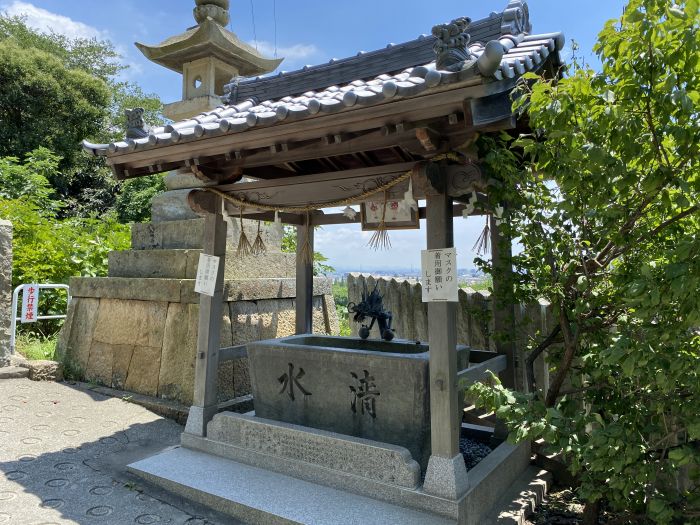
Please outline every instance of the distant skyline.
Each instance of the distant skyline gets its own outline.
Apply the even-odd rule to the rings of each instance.
[[[320,2],[316,0],[232,0],[230,29],[264,53],[286,58],[279,69],[289,70],[354,55],[361,50],[369,51],[416,38],[419,34],[429,34],[432,26],[462,16],[468,16],[475,20],[504,9],[508,0],[483,0],[479,2],[444,0],[440,2],[356,0],[352,2]],[[121,0],[117,2],[94,0],[0,0],[0,10],[13,15],[24,15],[30,25],[45,31],[51,30],[72,37],[94,37],[112,41],[130,69],[123,73],[124,79],[136,82],[146,91],[158,94],[165,103],[181,99],[181,75],[148,62],[133,45],[135,41],[153,45],[194,25],[192,14],[195,0]],[[425,229],[423,223],[421,231],[391,231],[392,250],[376,252],[365,247],[372,232],[362,232],[359,226],[326,226],[316,233],[316,249],[328,257],[330,264],[345,267],[420,267],[420,249],[425,249]],[[626,2],[622,0],[571,0],[564,2],[549,0],[530,0],[528,4],[534,33],[563,31],[567,39],[567,46],[562,53],[564,61],[571,57],[571,39],[580,44],[580,52],[592,63],[597,63],[591,52],[597,35],[607,19],[619,17]],[[484,226],[484,218],[456,219],[454,224],[459,268],[472,268],[474,255],[471,249]]]

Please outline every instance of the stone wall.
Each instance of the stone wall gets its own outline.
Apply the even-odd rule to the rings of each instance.
[[[70,284],[73,299],[58,343],[58,355],[64,360],[68,370],[87,380],[123,390],[175,400],[190,406],[192,399],[199,306],[199,294],[193,292],[204,227],[204,219],[191,219],[132,225],[132,250],[109,253],[109,276],[105,278],[73,278]],[[292,335],[295,331],[295,255],[281,252],[282,224],[260,225],[267,252],[258,256],[241,257],[236,254],[241,222],[229,217],[227,231],[227,253],[224,272],[225,286],[221,346],[226,347],[263,339]],[[330,282],[325,279],[316,279],[314,286],[314,331],[336,335],[339,331]],[[219,377],[219,392],[222,401],[250,393],[247,359],[221,363]],[[257,233],[257,221],[243,220],[243,227],[252,243]]]
[[[199,304],[199,296],[193,292],[193,281],[165,279],[76,278],[71,280],[72,301],[58,345],[58,352],[69,368],[80,371],[86,380],[127,391],[176,400],[186,405],[191,404],[193,390]],[[295,279],[258,279],[226,282],[224,297],[225,301],[221,334],[221,346],[226,347],[258,340],[292,335],[295,330]],[[314,333],[338,334],[338,328],[330,281],[318,277],[314,284]],[[221,364],[219,371],[219,393],[221,401],[248,394],[250,390],[247,358]]]
[[[427,304],[422,302],[422,291],[421,284],[415,281],[352,273],[347,276],[349,302],[360,303],[364,285],[370,292],[376,284],[383,297],[385,308],[393,313],[393,327],[398,338],[424,341],[428,341]],[[491,313],[492,303],[489,292],[478,292],[469,288],[459,289],[459,301],[457,309],[457,343],[466,345],[476,349],[495,350],[493,319]],[[549,307],[545,304],[519,305],[515,310],[516,338],[516,387],[522,391],[526,390],[525,367],[525,349],[529,340],[540,332],[548,333],[552,327],[553,320]],[[535,364],[536,382],[546,390],[549,380],[546,362],[541,357]],[[352,334],[357,335],[359,325],[350,320]],[[370,337],[379,337],[378,328],[375,326]]]
[[[12,284],[12,224],[8,221],[0,220],[0,367],[9,365],[11,316]]]

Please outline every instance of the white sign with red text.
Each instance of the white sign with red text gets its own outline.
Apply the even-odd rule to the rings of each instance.
[[[22,300],[21,323],[32,323],[37,321],[39,297],[39,287],[35,284],[24,284],[22,290]]]

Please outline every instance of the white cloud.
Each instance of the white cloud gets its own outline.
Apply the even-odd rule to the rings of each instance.
[[[318,53],[318,49],[315,45],[309,44],[294,44],[296,45],[285,47],[277,47],[277,57],[285,58],[289,61],[296,61],[310,57]],[[275,53],[275,45],[266,41],[252,41],[250,44],[258,50],[261,54],[272,57]]]
[[[15,0],[13,2],[0,4],[0,9],[10,16],[22,16],[26,18],[27,25],[42,32],[53,32],[64,35],[69,38],[90,38],[107,39],[107,33],[86,24],[74,20],[66,16],[51,12],[27,2]]]

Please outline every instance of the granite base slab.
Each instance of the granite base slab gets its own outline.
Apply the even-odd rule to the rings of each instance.
[[[435,525],[455,525],[456,521],[301,480],[186,448],[176,448],[130,465],[129,471],[155,484],[182,496],[214,508],[248,524],[281,525],[295,524],[302,525],[404,525],[408,524]]]

